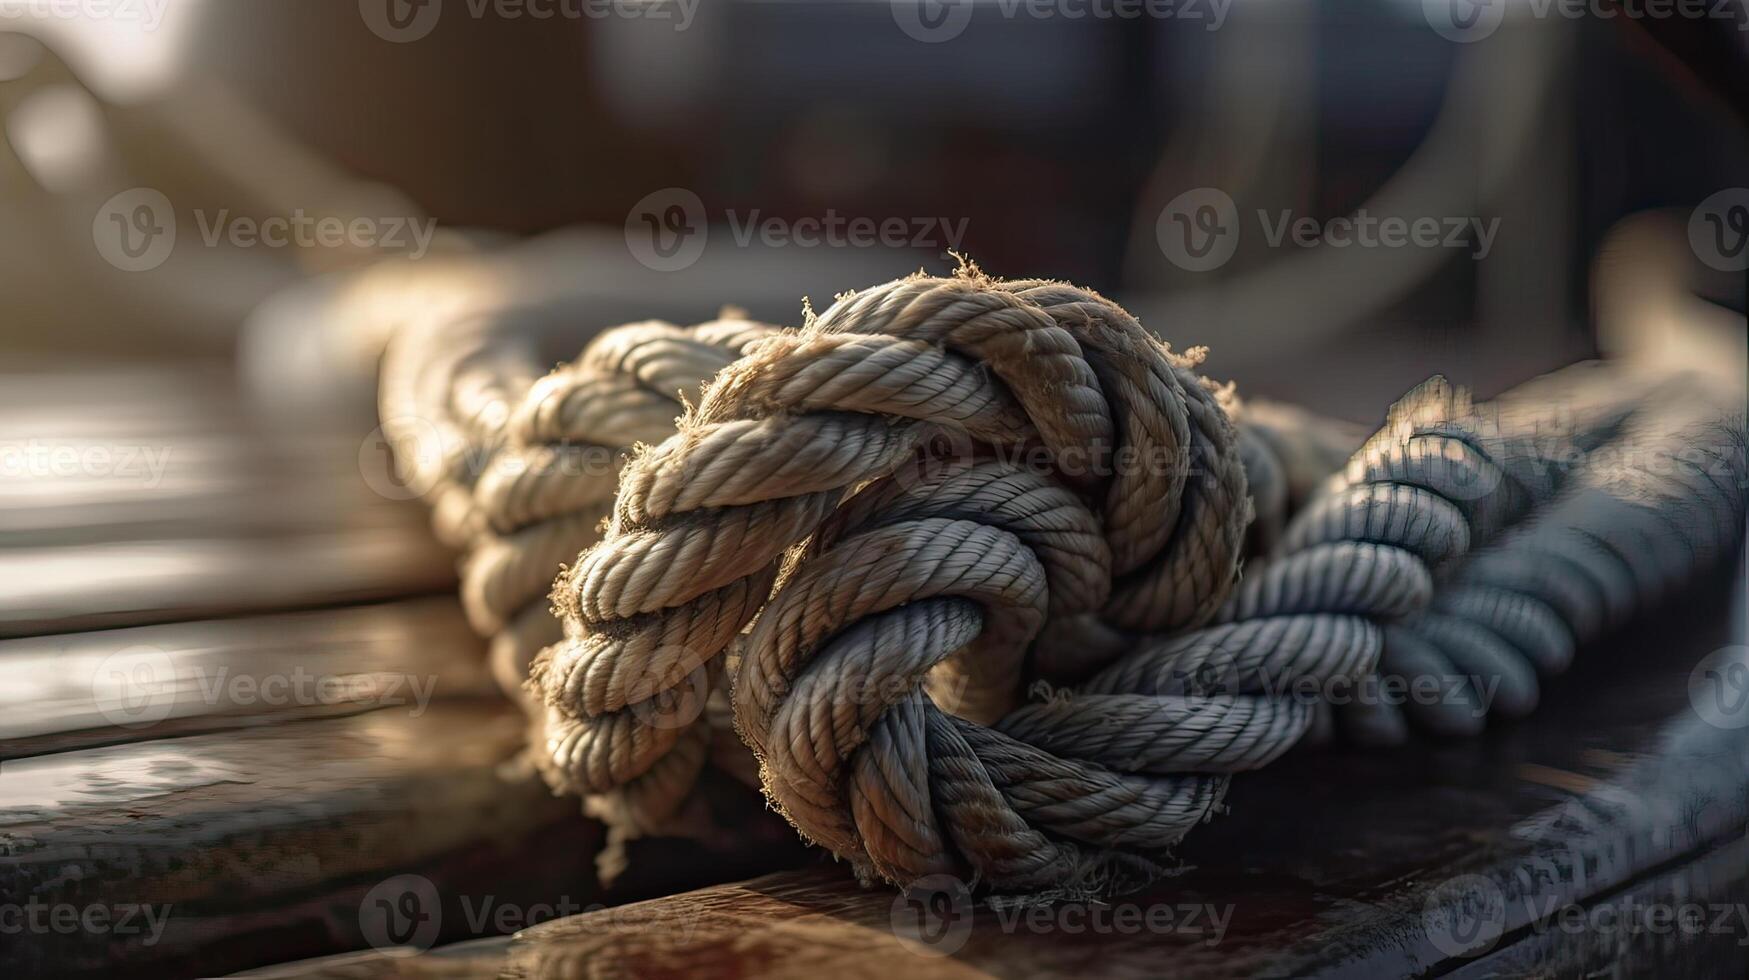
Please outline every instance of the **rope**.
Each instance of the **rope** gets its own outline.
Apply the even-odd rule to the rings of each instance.
[[[441,450],[405,464],[429,486],[437,533],[465,550],[462,595],[473,626],[493,639],[494,670],[534,718],[535,759],[555,788],[582,795],[616,841],[671,830],[707,763],[757,782],[796,828],[874,878],[900,883],[947,872],[1011,893],[1099,894],[1159,875],[1174,845],[1218,808],[1228,778],[1336,730],[1365,743],[1401,742],[1411,725],[1436,734],[1473,734],[1490,714],[1521,716],[1581,645],[1680,588],[1743,538],[1744,424],[1706,396],[1592,367],[1570,368],[1481,407],[1438,377],[1405,396],[1372,439],[1287,406],[1245,402],[1196,375],[1200,352],[1177,356],[1098,294],[1059,283],[991,281],[971,269],[952,279],[909,278],[845,297],[799,332],[729,318],[690,329],[641,323],[603,333],[579,359],[542,377],[529,344],[502,330],[443,331],[384,365],[383,414],[435,430]],[[1431,702],[1329,698],[1380,678],[1441,691]]]
[[[382,406],[389,437],[401,445],[436,442],[429,452],[406,454],[407,478],[426,480],[437,536],[463,552],[461,598],[471,626],[491,641],[491,666],[503,690],[520,699],[534,654],[563,636],[546,598],[562,566],[596,541],[616,490],[620,463],[631,447],[671,435],[684,399],[696,400],[704,382],[737,357],[745,345],[775,329],[727,312],[718,320],[685,329],[653,320],[604,331],[574,360],[540,377],[532,351],[519,340],[472,323],[392,349],[385,365]]]
[[[1443,696],[1343,706],[1342,729],[1353,739],[1371,745],[1403,742],[1411,724],[1439,736],[1474,735],[1492,714],[1515,719],[1531,713],[1540,698],[1540,679],[1559,676],[1579,648],[1663,601],[1737,548],[1744,534],[1745,487],[1749,485],[1743,417],[1730,414],[1728,401],[1698,390],[1690,380],[1649,388],[1612,374],[1598,380],[1589,369],[1536,386],[1519,396],[1516,416],[1486,418],[1471,412],[1445,426],[1496,467],[1495,478],[1479,481],[1468,511],[1483,520],[1469,529],[1476,547],[1439,568],[1440,583],[1431,607],[1388,627],[1380,671],[1402,690],[1437,690]],[[1334,485],[1333,497],[1358,493],[1375,471],[1363,455]],[[1610,390],[1590,392],[1601,379]],[[1332,498],[1309,509],[1314,515]]]
[[[547,706],[545,768],[555,786],[613,801],[598,809],[647,827],[678,807],[702,766],[700,726],[651,726],[638,705],[659,697],[693,705],[707,697],[739,639],[733,683],[737,729],[759,757],[765,791],[798,829],[871,875],[899,883],[942,870],[972,876],[1002,890],[1101,889],[1116,879],[1156,874],[1169,848],[1216,808],[1228,775],[1278,758],[1312,726],[1313,705],[1269,688],[1286,682],[1354,680],[1373,669],[1382,641],[1377,624],[1425,605],[1433,587],[1423,556],[1451,546],[1448,526],[1429,520],[1387,521],[1376,541],[1309,535],[1235,588],[1252,507],[1228,394],[1205,382],[1116,305],[1089,291],[1046,281],[998,282],[970,272],[949,280],[913,277],[844,298],[801,331],[763,339],[718,376],[676,434],[626,467],[608,533],[554,587],[567,637],[536,659],[533,680]],[[1022,706],[1021,677],[1087,678],[1069,694]],[[1391,507],[1421,506],[1407,483]]]

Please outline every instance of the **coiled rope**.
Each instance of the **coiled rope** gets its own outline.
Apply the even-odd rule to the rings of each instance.
[[[871,875],[900,883],[938,870],[966,874],[1002,890],[1092,889],[1157,871],[1169,848],[1217,806],[1228,774],[1268,763],[1310,728],[1314,708],[1271,685],[1358,678],[1373,668],[1382,642],[1377,624],[1425,605],[1433,588],[1425,561],[1459,547],[1448,521],[1411,519],[1424,500],[1405,487],[1371,541],[1313,532],[1234,588],[1252,506],[1227,397],[1102,296],[1052,281],[997,282],[970,271],[952,279],[913,277],[843,298],[804,329],[759,341],[718,376],[676,434],[625,469],[608,534],[554,588],[568,636],[537,659],[533,678],[547,706],[545,767],[555,785],[612,801],[601,812],[650,825],[680,804],[702,764],[700,726],[653,726],[637,706],[659,696],[701,703],[739,640],[733,687],[737,728],[758,756],[767,795],[801,831]],[[1092,677],[1067,695],[1021,706],[1023,676]]]

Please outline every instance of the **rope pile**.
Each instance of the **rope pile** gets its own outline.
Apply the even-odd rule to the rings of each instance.
[[[1230,774],[1268,764],[1305,737],[1337,730],[1367,743],[1400,742],[1410,723],[1448,735],[1477,731],[1490,710],[1513,717],[1535,706],[1537,675],[1558,673],[1578,645],[1657,600],[1742,540],[1745,470],[1742,420],[1689,393],[1568,371],[1483,407],[1437,378],[1404,398],[1372,439],[1284,406],[1247,402],[1196,375],[1201,354],[1175,355],[1117,305],[1087,290],[1047,281],[995,281],[969,269],[950,279],[912,277],[844,297],[797,332],[731,318],[689,329],[650,323],[615,329],[545,378],[513,338],[465,333],[385,366],[384,418],[412,413],[445,432],[430,482],[439,535],[465,549],[463,598],[475,627],[494,636],[494,668],[535,719],[534,757],[554,787],[583,796],[619,839],[669,829],[707,763],[756,781],[795,827],[872,878],[900,883],[947,872],[1006,893],[1092,894],[1155,877],[1186,833],[1216,811]],[[1380,677],[1433,682],[1456,694],[1428,703],[1326,698]],[[620,470],[621,450],[646,445]]]

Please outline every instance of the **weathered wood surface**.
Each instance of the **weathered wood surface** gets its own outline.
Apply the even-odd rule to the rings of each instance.
[[[539,780],[509,763],[524,737],[520,714],[502,702],[438,702],[421,712],[383,709],[360,715],[120,745],[0,762],[0,891],[13,906],[102,910],[117,919],[132,908],[156,910],[163,928],[154,935],[139,912],[126,932],[118,921],[109,930],[29,928],[0,945],[0,975],[101,975],[112,960],[170,975],[219,972],[314,950],[365,945],[358,916],[361,898],[377,880],[408,871],[525,903],[589,881],[598,831],[578,818],[575,803],[553,798]]]
[[[915,903],[886,889],[860,889],[840,867],[820,866],[546,923],[506,940],[466,944],[420,956],[374,952],[262,971],[281,978],[378,977],[942,976],[1400,976],[1744,975],[1749,969],[1749,727],[1722,727],[1703,718],[1691,696],[1691,666],[1732,639],[1721,582],[1583,657],[1532,719],[1473,740],[1388,751],[1308,750],[1234,783],[1229,814],[1192,834],[1183,849],[1192,869],[1101,909],[1070,903],[1035,912],[960,907],[946,890]],[[1634,928],[1634,909],[1702,907],[1706,928]]]
[[[377,899],[407,880],[427,881],[439,912],[428,942],[457,941],[504,932],[567,912],[682,890],[795,861],[800,852],[748,789],[715,785],[709,795],[719,811],[756,817],[733,849],[722,842],[639,849],[634,871],[608,890],[597,881],[594,862],[603,838],[598,825],[581,817],[576,800],[556,798],[517,758],[524,732],[520,713],[499,700],[440,701],[419,712],[382,708],[366,714],[97,748],[0,762],[0,904],[45,918],[0,941],[0,976],[108,976],[116,962],[141,976],[211,975],[322,953],[390,944],[397,934],[371,917]],[[50,917],[62,908],[107,919],[101,928],[56,928]]]
[[[388,476],[388,451],[366,420],[268,424],[253,416],[224,366],[0,374],[0,638],[0,789],[0,977],[146,975],[207,975],[389,942],[367,914],[382,883],[414,875],[444,896],[447,915],[431,941],[453,942],[498,933],[596,902],[636,900],[746,876],[803,853],[773,814],[754,821],[764,834],[664,849],[606,890],[594,871],[603,836],[574,800],[555,798],[519,759],[526,736],[522,714],[501,698],[453,595],[454,557],[432,543],[424,507]],[[730,822],[764,810],[752,790],[715,784],[702,804]]]
[[[143,741],[380,709],[424,711],[434,700],[491,696],[498,691],[486,667],[482,642],[471,633],[454,598],[429,598],[339,609],[131,628],[0,641],[0,761],[101,745]]]
[[[388,450],[364,423],[355,431],[301,432],[256,420],[226,374],[215,368],[185,367],[0,376],[0,637],[37,635],[387,598],[447,590],[454,582],[454,557],[433,542],[424,509],[388,477]]]

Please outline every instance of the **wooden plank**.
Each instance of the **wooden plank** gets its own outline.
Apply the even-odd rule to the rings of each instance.
[[[431,598],[368,606],[0,641],[0,670],[8,680],[0,689],[0,761],[131,741],[142,741],[380,709],[424,712],[434,700],[491,696],[497,691],[484,661],[483,643],[469,630],[454,598]]]
[[[432,897],[433,933],[422,942],[452,942],[492,935],[568,911],[644,898],[743,876],[755,868],[796,863],[803,850],[753,791],[716,777],[706,788],[702,801],[723,823],[745,825],[713,842],[646,841],[634,843],[631,873],[607,889],[597,881],[594,862],[603,840],[599,825],[581,818],[576,800],[554,797],[518,758],[524,724],[518,711],[495,699],[441,701],[419,714],[395,710],[107,747],[0,762],[0,910],[22,926],[0,941],[0,976],[108,977],[122,961],[137,975],[207,975],[391,942],[375,903],[411,880]],[[55,926],[55,914],[101,916],[101,928]]]
[[[365,916],[383,885],[413,874],[444,897],[447,916],[435,940],[467,940],[540,918],[539,911],[642,898],[743,876],[803,850],[752,790],[713,781],[699,812],[736,825],[749,813],[764,831],[675,846],[634,845],[635,869],[608,891],[595,878],[602,833],[573,799],[556,798],[519,758],[527,735],[522,714],[502,700],[453,595],[454,557],[433,543],[425,508],[389,480],[386,448],[365,432],[280,430],[253,419],[222,367],[68,371],[0,379],[0,638],[0,821],[0,976],[106,976],[123,960],[135,974],[206,975],[384,942]],[[312,607],[434,592],[444,595],[365,606]]]
[[[281,609],[295,609],[443,591],[454,581],[450,559],[433,543],[412,538],[409,530],[314,533],[281,539],[259,538],[218,541],[160,540],[10,551],[0,580],[0,637],[17,637]]]
[[[1582,657],[1574,673],[1553,685],[1538,716],[1474,739],[1377,752],[1337,749],[1302,752],[1234,783],[1229,813],[1186,839],[1183,855],[1195,865],[1139,894],[1099,906],[1065,903],[1028,909],[972,904],[948,887],[912,897],[857,886],[838,866],[784,873],[536,925],[507,942],[464,946],[445,956],[371,955],[278,968],[271,977],[756,975],[781,977],[1228,976],[1570,975],[1616,965],[1686,963],[1716,975],[1743,975],[1749,964],[1749,727],[1722,727],[1691,695],[1691,667],[1731,641],[1722,580]],[[1616,927],[1569,930],[1562,922],[1600,920],[1623,901],[1672,909],[1699,903],[1716,929],[1675,933]]]
[[[356,602],[450,590],[455,582],[454,557],[433,541],[425,509],[392,482],[386,447],[368,431],[317,431],[272,425],[255,417],[223,372],[198,366],[0,376],[0,550],[0,637],[26,636]]]
[[[365,944],[358,917],[362,898],[374,882],[401,873],[419,873],[450,887],[527,903],[568,889],[588,896],[599,830],[577,817],[576,802],[554,798],[535,777],[510,763],[524,736],[521,715],[503,702],[438,702],[422,713],[380,710],[361,715],[106,747],[0,763],[0,893],[13,908],[100,910],[117,921],[107,930],[30,928],[0,944],[0,975],[99,975],[120,958],[137,968],[201,974]],[[160,927],[154,934],[142,912],[123,930],[118,919],[131,908],[158,910]]]

